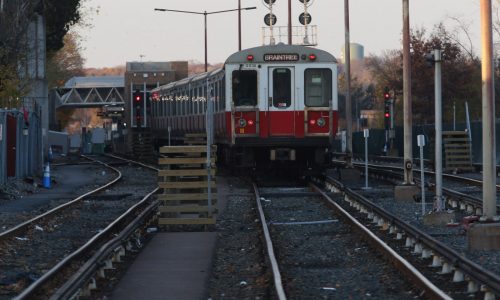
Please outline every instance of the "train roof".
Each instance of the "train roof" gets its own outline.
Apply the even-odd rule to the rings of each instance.
[[[223,68],[218,68],[208,72],[198,73],[197,73],[177,81],[168,83],[157,88],[153,89],[153,92],[167,89],[171,89],[180,86],[187,84],[196,82],[204,79],[208,77],[209,76],[217,75],[218,73],[222,72]]]
[[[230,64],[247,63],[249,54],[253,56],[252,64],[253,63],[288,62],[293,61],[296,63],[304,62],[305,63],[310,62],[307,58],[310,54],[314,54],[316,57],[315,62],[330,62],[337,63],[336,57],[326,51],[315,48],[304,46],[279,43],[276,45],[261,46],[247,49],[237,52],[228,57],[224,64]]]

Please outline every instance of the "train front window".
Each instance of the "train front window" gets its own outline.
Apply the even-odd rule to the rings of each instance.
[[[291,104],[291,73],[290,69],[286,68],[277,68],[273,70],[273,106],[277,108],[288,108]]]
[[[332,71],[329,69],[306,69],[304,78],[305,78],[304,86],[305,100],[305,105],[311,107],[324,107],[329,106],[329,102],[332,98]]]
[[[233,101],[235,106],[253,106],[257,105],[257,70],[236,70],[232,72],[232,93]]]

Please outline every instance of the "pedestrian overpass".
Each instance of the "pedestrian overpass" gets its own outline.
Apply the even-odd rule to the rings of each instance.
[[[54,109],[65,107],[66,108],[97,108],[110,105],[125,105],[124,96],[125,98],[124,77],[122,76],[100,76],[98,77],[73,77],[67,82],[64,87],[53,89],[51,95],[51,103]]]

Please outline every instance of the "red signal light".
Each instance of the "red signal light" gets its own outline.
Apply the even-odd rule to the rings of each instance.
[[[310,54],[309,56],[309,60],[313,60],[312,61],[316,60],[316,58],[317,58],[315,54]]]
[[[384,99],[386,100],[390,99],[390,94],[386,92],[385,94],[384,92]]]
[[[386,112],[384,116],[386,117],[384,118],[389,118],[390,116],[390,114]]]
[[[254,60],[254,56],[250,54],[248,55],[247,56],[247,60],[249,61],[253,61]]]

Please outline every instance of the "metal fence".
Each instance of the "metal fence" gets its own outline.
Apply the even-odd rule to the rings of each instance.
[[[427,145],[424,149],[424,157],[427,159],[433,159],[434,155],[433,142],[435,133],[433,124],[429,125],[417,126],[413,126],[413,152],[414,158],[418,158],[419,153],[419,149],[417,145],[417,135],[422,134],[426,137]],[[482,163],[482,123],[478,120],[471,123],[471,133],[472,143],[471,147],[472,153],[472,163]],[[385,131],[382,129],[370,129],[369,146],[369,154],[382,155],[385,142]],[[364,154],[364,143],[363,132],[353,132],[353,153],[358,154]],[[394,146],[398,150],[399,156],[403,156],[404,151],[403,138],[403,127],[396,127],[395,131],[396,135]],[[500,120],[496,120],[496,149],[497,165],[500,164]],[[466,128],[466,124],[457,122],[455,131],[464,131]],[[443,124],[443,131],[449,131],[453,130],[453,124]],[[336,141],[334,148],[335,151],[340,151],[340,141]]]
[[[9,177],[20,178],[41,174],[43,161],[42,142],[42,132],[40,118],[39,114],[32,112],[28,113],[26,117],[23,111],[15,110],[0,110],[0,185],[4,185]]]

